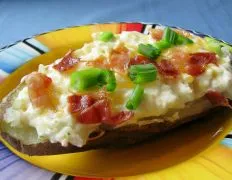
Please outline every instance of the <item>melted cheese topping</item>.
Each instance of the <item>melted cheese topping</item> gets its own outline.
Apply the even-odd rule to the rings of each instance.
[[[56,70],[51,65],[45,66],[40,64],[38,71],[45,74],[52,79],[54,88],[54,96],[57,97],[57,112],[50,110],[34,108],[33,107],[28,96],[28,91],[27,86],[23,88],[13,102],[12,107],[8,108],[4,116],[4,121],[8,123],[12,128],[17,127],[31,127],[35,128],[39,138],[47,140],[51,142],[60,142],[64,147],[70,143],[80,147],[87,143],[89,134],[98,128],[99,124],[86,125],[77,122],[68,111],[68,106],[67,97],[73,93],[70,89],[70,80],[68,75],[63,74]],[[232,99],[232,76],[230,62],[230,58],[227,51],[219,60],[219,66],[212,64],[208,65],[205,72],[199,76],[195,78],[190,75],[184,73],[179,76],[178,79],[172,82],[164,82],[159,76],[157,80],[144,85],[144,96],[141,104],[134,112],[135,115],[133,119],[120,126],[130,123],[137,123],[138,119],[151,116],[163,116],[171,110],[177,111],[170,119],[175,120],[179,118],[178,111],[187,108],[186,104],[194,101],[204,96],[208,89],[213,89],[219,91],[228,98]],[[150,35],[146,35],[136,32],[123,32],[115,36],[115,40],[108,42],[103,42],[98,40],[99,33],[93,34],[93,42],[84,45],[82,48],[75,51],[75,56],[80,58],[84,62],[94,61],[100,58],[110,61],[109,57],[112,50],[123,44],[129,49],[132,56],[137,53],[137,48],[139,43],[150,44],[155,42]],[[125,105],[132,91],[134,86],[127,75],[121,74],[116,72],[117,87],[115,91],[109,94],[112,104],[113,111],[119,111],[126,110]],[[195,44],[179,47],[184,51],[189,53],[198,52],[204,52],[204,40],[196,36],[192,35],[192,39],[194,40]],[[161,56],[168,58],[172,53],[172,48],[163,52]],[[85,68],[85,64],[81,66],[78,66],[77,70]],[[146,124],[154,122],[152,121],[146,121]],[[55,64],[61,61],[57,60]]]

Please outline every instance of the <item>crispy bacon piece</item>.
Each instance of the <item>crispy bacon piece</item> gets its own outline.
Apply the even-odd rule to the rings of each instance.
[[[89,107],[94,104],[96,100],[92,97],[88,95],[83,95],[81,99],[81,110],[82,110]]]
[[[205,95],[207,99],[211,102],[212,105],[217,106],[221,106],[228,107],[232,108],[230,104],[229,105],[229,100],[219,92],[218,91],[210,90],[205,94],[207,95]]]
[[[69,112],[70,112],[78,119],[78,123],[79,122],[86,124],[98,123],[101,122],[101,116],[100,116],[98,111],[101,104],[101,102],[100,102],[88,95],[82,95],[84,96],[78,95],[73,95],[68,97],[69,108]]]
[[[89,107],[93,104],[94,104],[95,100],[91,96],[87,95],[82,96],[78,95],[71,95],[73,96],[69,96],[68,99],[69,107],[69,111],[72,113],[77,113]]]
[[[101,120],[101,122],[106,122],[111,119],[111,112],[110,105],[108,101],[109,100],[103,99],[98,101],[93,105],[96,110],[97,110],[97,113]]]
[[[210,63],[217,64],[217,60],[216,55],[215,53],[203,52],[198,52],[200,53],[195,53],[191,54],[190,61],[188,61],[192,64],[194,64],[205,65]]]
[[[204,73],[205,69],[206,68],[202,66],[197,64],[189,64],[186,66],[186,70],[189,75],[195,76],[202,75],[200,74]]]
[[[72,52],[74,52],[70,50],[63,58],[59,63],[53,66],[53,68],[61,72],[64,72],[69,70],[73,68],[79,61],[79,59],[77,58],[75,58],[72,56]]]
[[[159,73],[165,77],[169,77],[173,78],[177,77],[179,73],[177,69],[170,60],[166,60],[164,59],[159,62],[155,63],[155,64],[157,68]]]
[[[73,95],[68,97],[69,109],[68,107],[69,111],[69,112],[74,113],[79,112],[81,109],[81,99],[82,97],[78,95]]]
[[[91,106],[87,108],[82,111],[81,112],[79,118],[79,122],[86,124],[99,123],[105,121],[109,121],[111,117],[111,113],[109,104],[107,100],[105,99],[97,101]]]
[[[163,30],[161,29],[151,29],[150,33],[153,39],[157,40],[158,41],[162,39],[163,34]]]
[[[111,52],[110,57],[110,62],[109,62],[105,59],[100,57],[94,61],[90,62],[88,62],[88,66],[90,66],[107,69],[111,69],[117,72],[124,73],[125,73],[128,68],[128,65],[130,61],[129,54],[129,50],[122,44],[119,46]]]
[[[130,59],[129,66],[134,65],[143,64],[147,64],[152,63],[151,60],[150,60],[144,56],[138,55],[136,56],[135,57]]]
[[[101,123],[108,124],[114,126],[128,120],[132,117],[133,113],[129,111],[123,111],[118,113],[113,116],[112,115],[110,106],[109,102],[106,98],[102,99],[95,99],[88,95],[82,95],[84,96],[78,95],[73,95],[68,97],[69,108],[69,112],[71,112],[76,118],[78,122],[85,124]]]
[[[90,124],[99,123],[101,122],[101,118],[98,113],[98,109],[93,106],[90,107],[82,111],[79,116],[78,121],[79,122],[85,124]]]
[[[216,64],[217,66],[217,61],[216,54],[214,53],[202,52],[198,52],[200,53],[196,53],[190,54],[190,58],[188,60],[186,67],[186,72],[191,75],[193,76],[197,76],[203,73],[205,70],[206,65],[211,64],[209,63]]]
[[[26,77],[25,81],[28,88],[29,97],[31,102],[34,107],[40,107],[38,108],[45,107],[52,107],[51,95],[50,88],[52,81],[53,80],[49,77],[41,73],[35,72],[30,74]]]
[[[128,52],[123,48],[122,47],[120,52],[120,49],[114,50],[112,52],[110,58],[110,68],[111,68],[116,71],[118,72],[122,72],[122,73],[126,71],[128,68],[128,67],[130,60]]]

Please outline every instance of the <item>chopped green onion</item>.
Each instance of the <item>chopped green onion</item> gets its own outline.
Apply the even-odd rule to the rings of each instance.
[[[179,34],[178,35],[177,39],[175,43],[175,44],[179,45],[184,44],[190,44],[194,43],[192,40]]]
[[[83,91],[88,89],[89,88],[97,85],[99,81],[99,77],[101,74],[102,70],[97,68],[88,68],[90,69],[86,69],[75,72],[71,74],[71,88],[78,91]]]
[[[154,47],[161,50],[169,48],[171,45],[170,43],[165,40],[159,40],[161,41],[157,41],[157,42],[153,44]]]
[[[102,42],[107,42],[113,39],[114,38],[114,34],[111,32],[102,32],[99,36],[99,40],[104,41]]]
[[[102,86],[106,85],[106,90],[111,92],[115,90],[116,86],[116,79],[113,71],[100,69],[98,68],[88,68],[90,69],[86,69],[75,72],[71,74],[71,85],[72,89],[82,92],[81,91],[87,90],[89,88],[96,86]]]
[[[126,108],[130,110],[135,110],[140,104],[142,100],[144,92],[144,88],[139,85],[136,85],[136,86],[133,91],[126,104]]]
[[[171,30],[168,26],[166,29],[165,27],[164,33],[162,39],[163,40],[164,40],[171,44],[175,44],[176,41],[178,37],[178,35],[175,31]]]
[[[114,72],[110,70],[103,70],[102,72],[101,79],[100,77],[101,84],[106,85],[106,90],[111,92],[115,90],[116,86],[116,80]]]
[[[150,44],[139,44],[138,48],[138,52],[146,57],[151,58],[149,59],[153,59],[159,56],[161,52],[159,52],[161,51]]]
[[[157,75],[157,71],[154,65],[152,64],[144,64],[142,65],[134,65],[130,66],[129,72],[129,76],[132,81],[136,84],[139,84],[147,82],[151,82],[155,80]]]
[[[177,33],[168,27],[166,29],[165,27],[163,38],[162,36],[162,40],[164,40],[170,43],[171,44],[175,45],[188,44],[192,44],[193,42],[192,40]]]

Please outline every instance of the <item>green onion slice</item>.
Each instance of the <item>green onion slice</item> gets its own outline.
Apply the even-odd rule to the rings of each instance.
[[[194,43],[193,40],[190,39],[179,34],[178,35],[177,39],[175,43],[175,44],[179,45],[186,44],[190,44]]]
[[[153,44],[154,47],[161,50],[169,48],[171,45],[170,43],[165,40],[159,40],[161,41],[157,41],[157,42]]]
[[[129,76],[132,81],[136,84],[139,84],[147,82],[151,82],[155,80],[157,76],[157,71],[156,67],[152,64],[144,64],[142,65],[134,65],[130,66],[129,72]]]
[[[139,44],[138,48],[138,52],[146,57],[150,58],[151,59],[157,58],[160,54],[161,53],[159,49],[155,47],[150,44]]]
[[[90,69],[86,69],[75,72],[71,74],[71,88],[77,91],[81,92],[87,90],[92,87],[97,86],[102,86],[106,85],[106,89],[111,92],[115,90],[116,86],[116,79],[113,71],[100,69],[98,68],[88,68]]]
[[[113,39],[114,38],[114,34],[111,32],[102,32],[99,36],[99,40],[105,42],[107,42]]]
[[[178,35],[175,31],[171,30],[168,26],[166,29],[165,27],[164,33],[162,39],[163,40],[164,40],[171,44],[175,44],[176,41],[178,37]]]
[[[162,39],[163,40],[164,40],[170,43],[170,44],[177,45],[188,44],[192,44],[193,42],[192,40],[177,33],[170,28],[168,26],[166,29],[165,27],[164,33]]]
[[[115,90],[116,88],[116,80],[114,72],[110,70],[103,70],[101,75],[100,82],[101,80],[101,84],[106,85],[106,90],[111,92]]]
[[[133,91],[126,104],[126,108],[130,110],[135,110],[140,104],[142,100],[144,93],[144,88],[140,86],[142,85],[136,85],[136,86]]]
[[[80,91],[80,92],[88,89],[89,88],[97,85],[99,81],[99,77],[101,74],[101,69],[95,68],[88,68],[90,69],[86,69],[75,72],[71,74],[71,88],[75,90]]]

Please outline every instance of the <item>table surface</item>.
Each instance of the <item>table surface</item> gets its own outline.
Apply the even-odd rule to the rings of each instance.
[[[26,38],[36,34],[68,26],[85,24],[97,22],[124,21],[138,21],[158,23],[179,26],[190,29],[193,29],[222,39],[231,43],[232,39],[231,31],[232,27],[232,0],[174,0],[170,1],[158,0],[110,0],[91,0],[67,0],[63,1],[59,0],[39,0],[35,1],[27,0],[0,0],[0,47],[13,43],[18,40]]]

